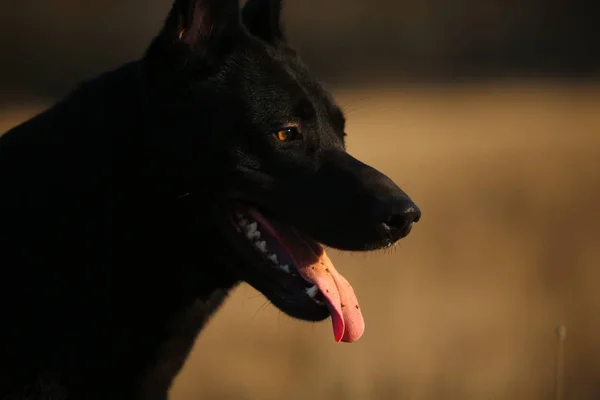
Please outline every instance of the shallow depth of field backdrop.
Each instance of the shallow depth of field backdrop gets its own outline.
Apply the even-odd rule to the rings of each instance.
[[[600,398],[600,78],[599,6],[583,0],[458,0],[287,0],[285,16],[289,37],[316,74],[327,82],[348,113],[348,151],[391,176],[422,206],[423,219],[393,251],[366,254],[332,253],[333,262],[354,283],[367,324],[364,337],[356,344],[335,344],[329,321],[318,324],[295,321],[281,314],[246,284],[239,287],[201,335],[193,353],[172,389],[173,400],[216,399],[593,399]],[[170,0],[107,0],[103,1],[23,0],[0,4],[0,133],[51,104],[81,81],[140,55],[170,9]]]

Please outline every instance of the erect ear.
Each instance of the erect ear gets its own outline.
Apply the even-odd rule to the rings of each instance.
[[[248,0],[242,10],[242,20],[245,27],[252,35],[256,36],[273,45],[286,40],[281,25],[281,20],[282,0]]]
[[[207,53],[218,47],[230,44],[241,30],[239,10],[239,0],[175,0],[164,27],[161,33],[162,39],[174,44],[183,44],[191,50]]]

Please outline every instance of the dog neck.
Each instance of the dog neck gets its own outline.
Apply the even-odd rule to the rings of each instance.
[[[154,399],[158,400],[165,399],[172,382],[184,365],[200,332],[214,313],[221,305],[230,291],[226,289],[217,289],[205,298],[199,298],[192,304],[173,316],[166,330],[166,337],[156,354],[155,360],[144,374],[140,380],[141,397],[145,399]]]

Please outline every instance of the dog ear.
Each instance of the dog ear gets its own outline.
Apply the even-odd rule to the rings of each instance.
[[[286,40],[282,29],[281,21],[282,0],[248,0],[242,10],[242,21],[248,32],[273,45]]]
[[[232,44],[241,29],[239,6],[239,0],[175,0],[164,27],[160,35],[164,41],[177,45],[184,45],[190,50],[204,53],[208,53],[217,47]]]

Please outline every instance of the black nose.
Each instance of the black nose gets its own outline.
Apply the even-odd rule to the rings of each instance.
[[[418,206],[408,198],[403,197],[387,202],[379,202],[375,205],[373,214],[375,221],[383,231],[390,234],[395,238],[401,238],[407,235],[412,228],[412,224],[419,221],[421,217],[421,212]]]

